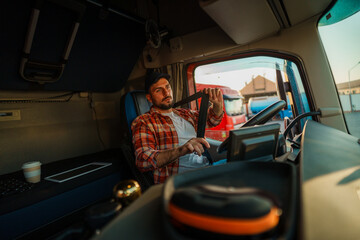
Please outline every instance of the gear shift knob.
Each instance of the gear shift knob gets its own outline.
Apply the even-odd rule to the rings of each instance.
[[[133,180],[124,180],[115,185],[113,191],[114,197],[117,202],[119,202],[125,207],[127,206],[138,198],[141,194],[141,188],[137,181]]]

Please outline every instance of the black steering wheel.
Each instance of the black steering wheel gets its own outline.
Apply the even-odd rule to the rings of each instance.
[[[286,103],[283,99],[272,104],[258,113],[250,119],[244,124],[240,127],[247,127],[266,123],[268,121],[274,116],[282,109],[286,106]],[[227,150],[229,139],[229,137],[223,141],[219,146],[217,150],[219,154],[220,153]]]

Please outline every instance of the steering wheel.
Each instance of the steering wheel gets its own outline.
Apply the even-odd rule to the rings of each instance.
[[[266,123],[269,120],[274,116],[282,109],[286,106],[286,103],[283,99],[272,104],[258,113],[250,119],[244,124],[240,127],[247,127]],[[217,150],[219,154],[220,153],[227,150],[229,139],[229,137],[223,141],[219,146]]]

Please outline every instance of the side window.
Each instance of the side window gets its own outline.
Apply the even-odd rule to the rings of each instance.
[[[225,114],[222,121],[218,126],[206,130],[206,137],[221,141],[227,138],[230,130],[239,128],[249,119],[271,104],[280,100],[277,93],[277,78],[281,78],[285,82],[289,82],[293,91],[292,93],[287,93],[287,100],[288,104],[287,108],[280,111],[269,123],[278,122],[281,126],[281,131],[284,132],[284,119],[292,120],[296,115],[309,111],[309,107],[298,69],[296,65],[291,61],[280,58],[267,56],[254,56],[210,63],[196,66],[193,72],[193,76],[196,92],[208,87],[219,88],[222,92],[224,97],[224,101],[223,105]]]
[[[325,49],[335,82],[348,130],[350,134],[360,138],[360,51],[360,10],[359,12],[360,5],[358,1],[337,1],[334,5],[319,21],[318,26],[318,30]]]

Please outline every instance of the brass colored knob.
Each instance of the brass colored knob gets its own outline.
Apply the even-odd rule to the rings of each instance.
[[[115,185],[113,191],[114,196],[115,200],[119,202],[125,207],[127,206],[138,198],[141,194],[141,188],[137,181],[133,180],[124,180]]]

